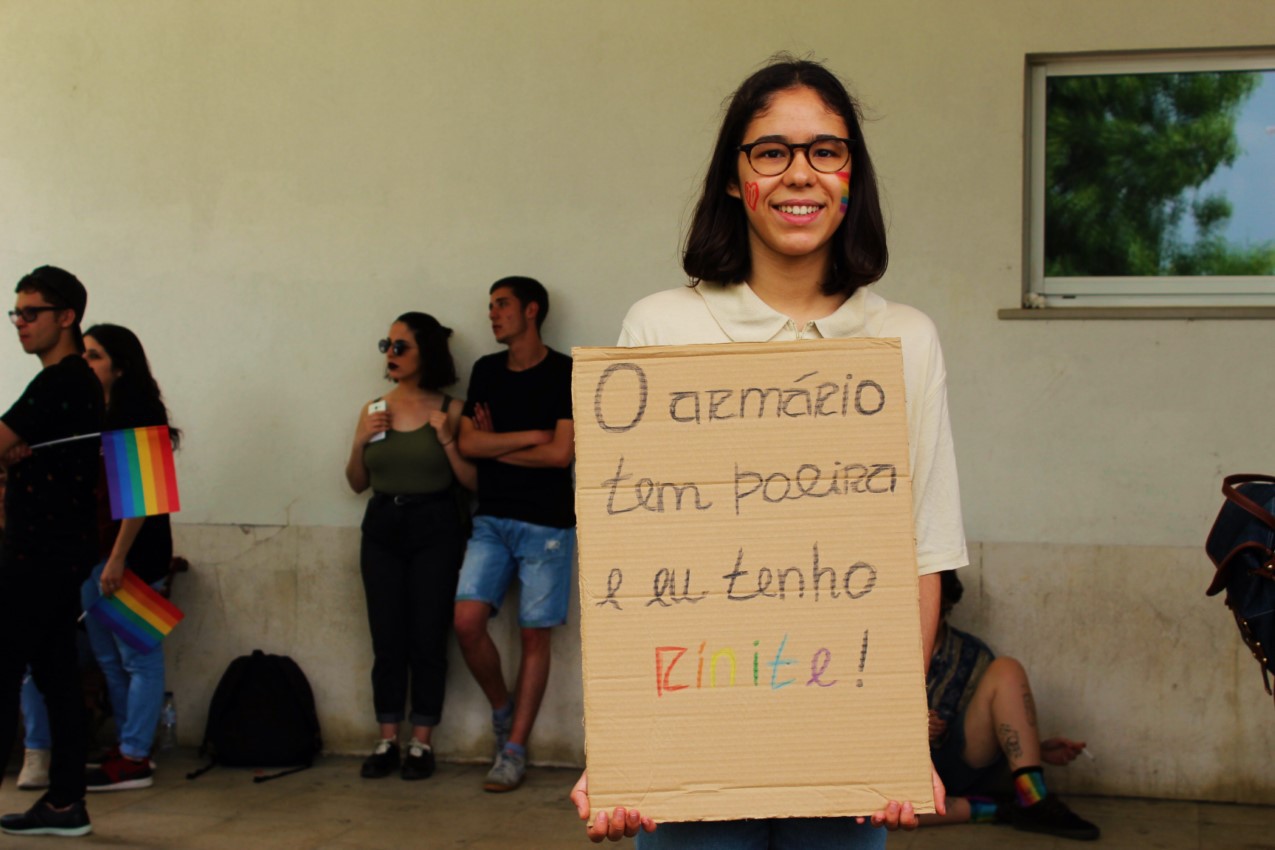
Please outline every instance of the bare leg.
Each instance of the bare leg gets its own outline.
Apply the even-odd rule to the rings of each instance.
[[[384,740],[397,740],[399,723],[382,723],[380,726],[380,737]]]
[[[494,710],[502,708],[509,703],[509,693],[503,677],[499,652],[487,631],[487,625],[491,609],[487,603],[469,600],[456,602],[455,609],[454,626],[462,653],[472,674]]]
[[[1003,657],[993,661],[979,682],[965,714],[966,747],[963,755],[966,762],[974,768],[987,766],[996,759],[998,752],[1004,754],[1012,770],[1027,766],[1039,766],[1041,762],[1040,744],[1034,701],[1026,672],[1020,663],[1013,658]]]
[[[414,726],[412,730],[412,737],[417,741],[425,745],[429,746],[431,742],[433,727],[425,726]]]
[[[551,629],[547,628],[521,628],[522,655],[516,687],[515,711],[513,725],[510,735],[510,742],[525,747],[539,710],[546,689],[551,659]]]

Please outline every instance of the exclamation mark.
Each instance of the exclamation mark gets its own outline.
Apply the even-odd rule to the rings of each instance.
[[[868,650],[869,632],[865,628],[863,636],[861,651],[859,663],[859,673],[862,674],[865,668],[867,654]],[[863,681],[860,677],[856,683],[858,687],[863,687]]]

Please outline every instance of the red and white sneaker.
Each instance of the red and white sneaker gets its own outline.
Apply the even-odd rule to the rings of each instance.
[[[120,745],[118,743],[103,750],[99,753],[90,757],[86,764],[86,768],[91,769],[100,768],[103,763],[121,757]]]
[[[99,768],[89,770],[86,775],[87,790],[96,792],[130,790],[148,787],[153,784],[153,771],[148,760],[134,761],[121,755],[114,758],[105,760]]]
[[[93,756],[86,762],[86,768],[90,770],[100,768],[104,762],[110,761],[123,757],[118,743]],[[149,765],[152,770],[156,769],[158,765],[153,758],[148,760]]]

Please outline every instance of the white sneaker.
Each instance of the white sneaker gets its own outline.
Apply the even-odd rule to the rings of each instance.
[[[17,785],[20,790],[37,790],[47,788],[49,784],[49,770],[52,751],[43,749],[26,749],[24,755],[23,766],[19,775]]]

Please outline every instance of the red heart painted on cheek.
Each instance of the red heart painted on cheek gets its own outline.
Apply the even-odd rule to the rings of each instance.
[[[752,182],[745,182],[745,200],[750,210],[755,210],[759,199],[759,184]]]

